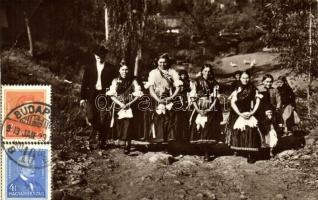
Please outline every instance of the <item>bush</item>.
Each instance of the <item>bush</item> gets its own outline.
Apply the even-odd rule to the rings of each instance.
[[[78,45],[68,41],[61,40],[54,43],[51,41],[40,42],[36,43],[37,51],[35,57],[36,61],[42,64],[46,67],[50,69],[50,71],[57,75],[74,82],[78,82],[80,78],[79,77],[81,69],[86,65],[90,63],[91,56],[88,52],[88,47],[84,48]]]

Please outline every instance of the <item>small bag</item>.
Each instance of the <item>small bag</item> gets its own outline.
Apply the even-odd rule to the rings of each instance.
[[[200,127],[204,128],[206,123],[208,119],[207,120],[207,116],[203,116],[200,114],[198,114],[196,119],[195,122],[197,126],[197,130],[201,129],[200,128]]]
[[[130,118],[134,118],[133,117],[132,109],[130,108],[128,109],[122,109],[119,111],[118,111],[117,115],[118,113],[118,119]]]

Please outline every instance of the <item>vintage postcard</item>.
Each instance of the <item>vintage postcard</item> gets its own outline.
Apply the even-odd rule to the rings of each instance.
[[[0,0],[1,130],[1,200],[206,200],[318,200],[318,4],[318,0]]]

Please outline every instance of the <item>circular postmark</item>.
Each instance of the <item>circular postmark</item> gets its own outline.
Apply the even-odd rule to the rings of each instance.
[[[46,141],[49,135],[48,134],[51,125],[50,123],[51,105],[41,102],[28,102],[30,103],[25,103],[16,107],[9,111],[9,112],[4,118],[1,130],[2,130],[2,136],[4,140],[17,140],[26,139],[34,141]]]
[[[23,168],[42,169],[48,167],[51,163],[50,149],[49,145],[46,145],[32,144],[32,142],[24,142],[18,141],[20,142],[10,142],[2,143],[2,147],[8,160],[6,163],[13,163],[18,166]]]
[[[51,105],[43,102],[29,102],[20,105],[10,110],[3,120],[1,127],[2,147],[4,150],[8,159],[21,167],[38,169],[48,166],[50,159],[49,157],[50,153],[50,149],[48,142],[51,124],[50,125]]]

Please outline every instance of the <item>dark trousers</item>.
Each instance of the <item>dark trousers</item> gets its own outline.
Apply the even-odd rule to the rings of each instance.
[[[96,137],[96,133],[98,133],[98,139],[101,145],[105,145],[107,135],[110,130],[110,108],[109,108],[111,103],[109,98],[104,95],[103,92],[95,90],[94,92],[89,99],[88,99],[86,108],[88,121],[92,124],[93,129],[93,133],[91,135],[90,139],[92,139]]]

